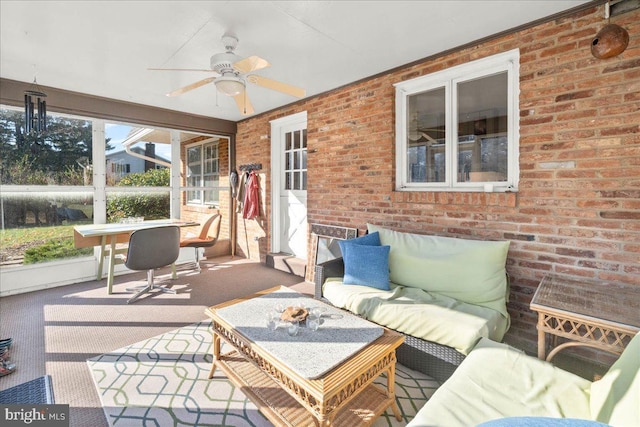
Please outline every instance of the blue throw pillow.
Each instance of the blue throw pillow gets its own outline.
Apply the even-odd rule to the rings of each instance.
[[[390,246],[382,246],[351,244],[342,246],[342,252],[345,270],[343,281],[344,284],[360,285],[368,286],[383,290],[389,290],[389,272],[388,263]]]
[[[379,232],[375,231],[377,232],[367,234],[363,236],[357,238],[345,240],[339,240],[338,242],[342,253],[344,254],[344,247],[350,245],[358,245],[381,246],[380,236],[379,238]]]

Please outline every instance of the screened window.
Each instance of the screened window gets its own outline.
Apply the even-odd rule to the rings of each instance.
[[[419,191],[497,191],[514,190],[518,187],[518,72],[519,52],[514,50],[404,82],[396,84],[396,185],[398,190]]]
[[[52,112],[48,113],[47,132],[25,132],[24,112],[11,107],[0,106],[0,217],[0,270],[67,258],[82,257],[92,254],[93,249],[75,249],[73,239],[73,226],[79,224],[90,223],[94,215],[93,176],[92,148],[93,144],[92,132],[93,126],[91,121]]]
[[[219,189],[220,171],[219,142],[217,138],[215,139],[209,139],[195,145],[188,146],[186,149],[187,169],[187,185],[190,189],[186,192],[187,196],[187,203],[192,204],[211,205],[219,203]]]

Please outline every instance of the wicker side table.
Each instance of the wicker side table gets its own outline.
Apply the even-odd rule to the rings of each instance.
[[[530,304],[530,308],[538,313],[538,358],[549,361],[560,351],[566,348],[576,346],[588,346],[620,355],[628,343],[640,330],[640,288],[625,285],[570,279],[549,275],[542,280]],[[547,356],[547,334],[551,335],[550,351]],[[557,336],[570,340],[559,345],[557,343]]]

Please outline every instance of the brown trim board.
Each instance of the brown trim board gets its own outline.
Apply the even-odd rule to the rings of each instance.
[[[39,86],[47,95],[47,109],[50,111],[106,120],[121,121],[153,127],[169,128],[192,132],[214,134],[225,136],[232,136],[236,134],[237,127],[235,122],[221,119],[190,114],[134,103],[90,95],[44,86]],[[0,78],[0,104],[19,107],[24,106],[24,91],[30,87],[32,83]]]

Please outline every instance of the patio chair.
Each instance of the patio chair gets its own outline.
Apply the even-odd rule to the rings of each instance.
[[[130,292],[137,292],[126,302],[129,303],[133,302],[143,294],[155,290],[170,293],[176,293],[175,290],[155,285],[154,282],[154,269],[166,266],[174,263],[178,257],[179,253],[180,234],[179,227],[175,226],[162,226],[137,230],[132,233],[129,239],[129,243],[127,253],[123,256],[124,264],[128,269],[139,271],[147,270],[147,285],[126,289]]]
[[[218,239],[220,231],[222,216],[218,213],[210,216],[203,225],[202,225],[198,236],[185,238],[180,241],[180,247],[189,247],[195,249],[195,269],[199,272],[201,271],[200,260],[200,248],[211,247],[215,245]]]

